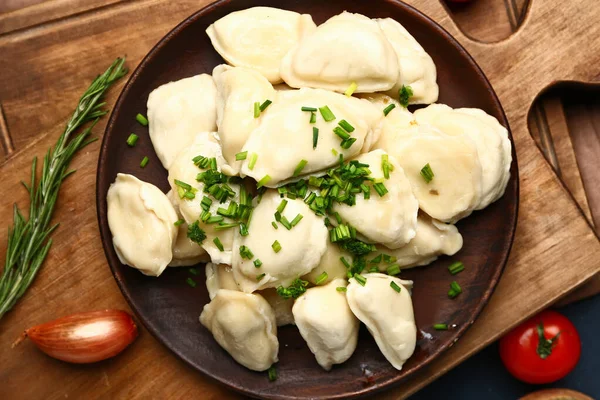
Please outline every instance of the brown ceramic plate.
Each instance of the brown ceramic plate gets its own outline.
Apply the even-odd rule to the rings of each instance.
[[[453,278],[445,268],[452,260],[444,257],[427,267],[402,272],[402,278],[415,280],[413,299],[417,325],[420,331],[417,350],[401,371],[395,370],[380,353],[374,341],[363,326],[355,353],[347,362],[327,372],[320,368],[295,327],[289,326],[279,329],[280,348],[278,368],[279,378],[274,382],[269,382],[265,373],[252,372],[238,364],[216,344],[212,336],[197,320],[208,299],[203,274],[197,277],[198,286],[192,289],[184,281],[190,274],[187,269],[170,268],[159,278],[146,277],[134,269],[121,264],[114,251],[107,221],[106,191],[118,172],[131,173],[168,191],[167,176],[153,150],[146,129],[134,121],[137,113],[145,113],[148,95],[155,88],[165,83],[201,73],[211,73],[212,69],[223,61],[213,48],[205,31],[209,24],[233,11],[259,5],[267,5],[311,14],[317,24],[345,10],[373,17],[392,17],[404,25],[433,58],[437,68],[441,102],[454,107],[475,107],[483,109],[508,127],[501,105],[485,76],[467,52],[444,30],[430,19],[406,4],[391,0],[376,0],[353,2],[338,0],[291,0],[287,1],[223,0],[204,8],[181,23],[158,43],[135,70],[119,98],[106,129],[99,160],[97,182],[97,206],[100,230],[108,262],[125,297],[149,331],[176,354],[196,369],[237,391],[261,398],[342,398],[374,392],[408,379],[454,343],[474,321],[492,294],[508,257],[516,225],[518,201],[518,175],[514,151],[511,178],[504,196],[489,207],[460,222],[458,227],[464,238],[464,248],[452,259],[460,259],[466,266],[465,271]],[[448,300],[449,283],[456,278],[465,292],[454,300]],[[135,148],[127,148],[126,139],[132,131],[141,137]],[[453,323],[454,329],[440,332],[433,330],[432,325],[439,322]],[[142,170],[138,164],[145,154],[150,158],[148,166]]]

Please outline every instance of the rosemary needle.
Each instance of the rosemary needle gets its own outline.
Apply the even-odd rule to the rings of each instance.
[[[69,163],[78,151],[95,140],[89,138],[92,129],[99,119],[108,112],[102,108],[105,104],[102,100],[106,91],[119,79],[126,74],[127,70],[124,66],[125,58],[117,58],[107,70],[93,81],[81,98],[63,132],[52,149],[48,149],[44,157],[40,179],[36,182],[37,156],[33,159],[29,184],[22,182],[29,194],[29,213],[27,219],[21,212],[15,203],[13,207],[13,226],[8,228],[8,241],[5,265],[0,278],[0,319],[12,308],[30,286],[47,255],[52,244],[51,234],[59,224],[49,226],[62,182],[75,171],[68,169]],[[71,135],[88,122],[92,123],[72,139]]]

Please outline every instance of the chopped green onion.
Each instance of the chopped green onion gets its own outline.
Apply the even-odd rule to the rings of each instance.
[[[271,100],[267,99],[261,104],[259,108],[260,112],[263,112],[272,102]]]
[[[185,192],[183,197],[187,199],[191,200],[195,198],[195,194],[194,193],[190,191],[187,191]]]
[[[147,156],[144,156],[144,157],[140,163],[140,167],[143,168],[148,164],[149,160]]]
[[[219,223],[219,225],[215,226],[214,229],[217,230],[222,230],[229,229],[235,227],[239,225],[239,223]]]
[[[293,227],[295,226],[302,220],[303,216],[302,214],[297,214],[295,218],[291,221],[291,226]]]
[[[317,127],[313,127],[313,148],[314,150],[317,146],[319,134],[319,130]]]
[[[281,216],[279,221],[287,230],[291,230],[292,226],[290,222],[289,222],[285,216]]]
[[[326,122],[329,122],[336,119],[335,115],[333,113],[326,104],[325,106],[319,108],[319,110],[323,118]]]
[[[400,293],[401,289],[401,287],[397,285],[394,281],[391,281],[390,283],[390,287],[397,292]]]
[[[400,267],[396,264],[391,264],[386,270],[388,275],[397,275],[401,272]]]
[[[215,237],[213,240],[213,242],[218,249],[222,252],[224,251],[224,247],[222,243],[218,237]]]
[[[259,156],[255,153],[252,153],[249,160],[248,167],[249,170],[253,170],[254,167],[257,161],[258,157]]]
[[[397,258],[389,255],[390,254],[383,254],[383,261],[386,263],[393,263],[397,261]]]
[[[243,151],[245,152],[240,152],[235,155],[235,157],[237,161],[244,160],[247,158],[247,151]]]
[[[369,263],[373,264],[377,264],[381,262],[382,258],[382,254],[380,254],[378,255],[369,262]]]
[[[247,246],[243,245],[239,247],[239,253],[241,257],[246,259],[251,260],[254,256],[254,255],[250,249]]]
[[[262,280],[265,276],[267,274],[263,273],[261,274],[256,276],[256,280],[258,281]]]
[[[455,275],[459,273],[465,269],[464,265],[463,263],[459,261],[454,261],[448,268],[449,272],[453,275]]]
[[[413,91],[411,87],[412,86],[404,86],[404,84],[400,90],[399,88],[399,101],[401,105],[405,108],[407,108],[409,104],[410,97],[413,96]]]
[[[303,106],[301,108],[302,111],[315,112],[317,111],[317,108],[313,107]]]
[[[254,102],[254,118],[259,118],[260,116],[260,103],[258,102]]]
[[[317,278],[315,282],[316,285],[320,285],[326,282],[328,278],[328,275],[326,271],[322,272]]]
[[[389,105],[383,110],[384,116],[386,116],[397,106],[393,103]]]
[[[338,212],[334,212],[334,216],[338,224],[341,224],[342,223],[342,219]]]
[[[136,118],[137,122],[144,126],[148,126],[148,122],[149,123],[146,117],[143,115],[139,113],[136,116]]]
[[[302,159],[298,164],[293,173],[293,176],[298,176],[307,164],[308,161],[304,159]]]
[[[174,181],[175,185],[180,187],[184,189],[185,190],[191,191],[192,189],[191,185],[188,184],[184,182],[180,181],[176,179]]]
[[[191,268],[190,267],[189,272],[194,275],[198,275],[201,273],[195,268]]]
[[[390,168],[389,158],[387,154],[383,154],[382,157],[382,170],[385,179],[389,179],[390,175],[389,176]]]
[[[345,120],[343,119],[337,123],[341,126],[346,132],[351,133],[356,129],[349,123]]]
[[[439,324],[434,324],[433,327],[436,330],[447,330],[448,328],[447,324],[437,323]]]
[[[175,226],[179,226],[183,224],[184,222],[185,224],[185,220],[181,219],[177,220],[174,224]]]
[[[388,191],[384,184],[382,183],[375,183],[373,186],[375,190],[381,198],[382,197],[388,192]]]
[[[284,199],[284,201],[283,199],[279,205],[276,210],[281,214],[284,210],[288,202],[288,201]]]
[[[133,133],[131,133],[128,138],[126,142],[129,147],[134,147],[138,139],[138,136]]]
[[[462,289],[459,284],[455,281],[453,281],[450,286],[456,292],[461,293],[462,291]]]
[[[344,93],[347,97],[350,97],[355,92],[358,87],[357,83],[353,81],[349,86]]]
[[[241,237],[242,236],[246,236],[250,233],[249,232],[247,225],[244,223],[240,223],[240,229],[239,229]]]
[[[368,272],[373,273],[379,272],[379,270],[377,266],[371,266],[373,267],[369,268]]]
[[[278,229],[278,226],[276,222],[274,221],[271,222],[271,223],[274,228],[274,229]]]
[[[429,163],[428,163],[421,169],[420,174],[427,183],[431,182],[435,175],[434,174],[431,168]]]
[[[272,178],[268,175],[265,175],[264,177],[260,179],[257,183],[257,188],[260,188],[268,183],[271,179]]]
[[[272,245],[272,247],[275,253],[278,253],[281,249],[282,248],[280,243],[276,240],[275,240]]]
[[[224,221],[224,217],[219,215],[215,216],[211,216],[204,222],[207,224],[211,224],[218,223]]]
[[[331,150],[332,154],[336,157],[338,156],[338,151],[332,148]]]
[[[336,287],[336,290],[339,292],[346,292],[347,290],[347,288],[345,287]]]
[[[186,282],[190,287],[194,288],[198,285],[197,284],[192,278],[188,277],[186,280]]]
[[[262,261],[259,259],[255,259],[253,262],[253,263],[256,268],[260,268],[262,265]]]
[[[355,138],[349,138],[343,140],[340,145],[342,149],[348,149],[355,143],[357,139]]]
[[[367,279],[363,276],[360,274],[356,274],[355,273],[354,278],[361,286],[365,286]]]
[[[340,261],[343,263],[346,268],[351,268],[351,264],[345,259],[346,258],[342,256],[341,258],[340,256]]]
[[[350,138],[350,136],[344,129],[339,126],[336,126],[333,130],[334,133],[342,139],[344,140]]]
[[[309,119],[310,124],[312,124],[316,123],[316,114],[315,112],[311,112],[310,121]]]
[[[212,204],[212,199],[206,196],[203,196],[203,198],[201,202],[201,206],[204,211],[208,211],[210,207]]]
[[[306,199],[305,198],[305,203],[309,205],[312,204],[312,203],[316,197],[316,194],[313,192],[312,191]]]
[[[268,370],[268,377],[269,381],[273,382],[274,381],[277,379],[277,371],[274,366],[271,366]]]

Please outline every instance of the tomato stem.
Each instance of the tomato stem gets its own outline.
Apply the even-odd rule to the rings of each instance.
[[[561,332],[558,332],[552,339],[547,339],[544,334],[544,329],[543,322],[540,322],[537,326],[537,330],[539,338],[539,341],[537,349],[537,353],[541,359],[546,359],[551,353],[556,341],[560,335]]]

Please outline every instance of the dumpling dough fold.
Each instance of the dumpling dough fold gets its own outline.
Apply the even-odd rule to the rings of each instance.
[[[210,261],[210,258],[204,249],[198,244],[194,242],[187,237],[188,224],[184,222],[178,226],[177,238],[173,246],[173,258],[168,266],[172,267],[189,266],[195,265],[202,262],[206,262]],[[179,208],[177,196],[172,190],[167,193],[167,195],[177,214],[177,218],[182,218]]]
[[[206,285],[209,297],[212,301],[220,289],[225,289],[235,291],[240,291],[233,277],[231,266],[223,264],[215,264],[210,262],[206,264],[205,270],[206,280]]]

